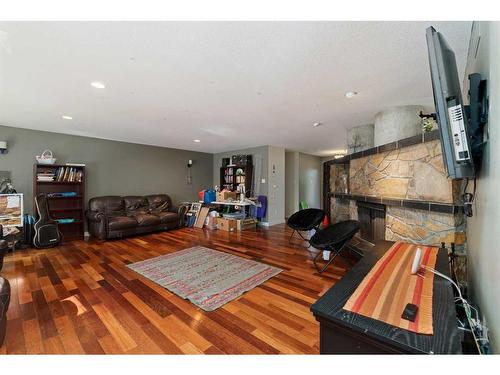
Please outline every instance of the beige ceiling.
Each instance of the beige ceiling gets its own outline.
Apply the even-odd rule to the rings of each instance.
[[[345,147],[345,128],[372,122],[375,114],[386,107],[407,104],[432,105],[432,93],[425,40],[425,27],[432,25],[443,33],[456,54],[460,74],[463,75],[471,26],[471,22],[0,22],[0,125],[4,125],[208,152],[218,152],[266,144],[275,145],[313,154],[326,155]],[[107,87],[101,91],[90,86],[91,81],[102,81]],[[360,92],[353,100],[345,99],[344,93],[351,90]],[[73,116],[72,121],[61,119],[62,115]],[[313,122],[320,122],[324,125],[313,129]]]

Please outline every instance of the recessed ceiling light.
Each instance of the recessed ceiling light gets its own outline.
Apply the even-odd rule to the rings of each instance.
[[[358,93],[354,91],[349,91],[345,93],[345,97],[347,98],[351,98],[355,97]]]
[[[104,89],[106,87],[102,82],[94,81],[96,82],[92,82],[91,85],[92,87],[100,89]]]
[[[196,143],[200,143],[202,141],[199,139],[194,139],[193,141]]]
[[[73,118],[71,116],[63,115],[62,118],[66,120],[72,120]]]
[[[314,122],[312,126],[314,127],[318,127],[322,125],[322,123],[318,122]]]

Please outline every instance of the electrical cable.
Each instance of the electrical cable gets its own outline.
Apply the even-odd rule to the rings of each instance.
[[[425,269],[447,280],[456,288],[459,295],[460,296],[454,299],[461,302],[466,314],[476,346],[479,354],[483,354],[478,342],[480,340],[476,335],[475,329],[480,329],[482,333],[484,328],[480,322],[478,318],[478,311],[467,302],[463,297],[460,289],[458,285],[451,278],[432,268],[427,266],[421,266]],[[476,319],[472,319],[472,313],[471,309],[474,309],[476,315]]]
[[[467,191],[469,183],[469,178],[466,178],[465,186],[464,187],[462,197],[464,204],[464,212],[467,217],[471,217],[473,216],[473,212],[472,205],[475,198],[477,182],[476,178],[474,176],[473,183],[473,191],[472,193],[468,193]]]

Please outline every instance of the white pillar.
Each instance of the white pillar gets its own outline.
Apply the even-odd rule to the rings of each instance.
[[[419,116],[420,111],[425,111],[424,107],[415,105],[409,105],[390,108],[377,113],[375,117],[374,134],[374,146],[378,146],[389,143],[420,134],[422,133],[421,119]]]

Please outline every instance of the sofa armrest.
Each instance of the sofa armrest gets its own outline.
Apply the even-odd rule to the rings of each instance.
[[[8,245],[7,241],[0,239],[0,271],[2,270],[3,266],[4,257],[7,253],[8,249]]]
[[[108,226],[108,222],[106,213],[90,210],[85,211],[85,215],[88,220],[88,229],[91,235],[102,241],[103,241],[107,238]]]
[[[179,215],[179,226],[184,226],[184,221],[185,215],[187,211],[188,207],[185,205],[180,205],[178,206],[174,206],[170,207],[168,211],[176,213]]]
[[[11,292],[11,288],[8,280],[0,276],[0,301],[3,305],[3,312],[6,313],[10,303]]]
[[[90,210],[86,210],[86,217],[89,221],[96,222],[100,222],[105,220],[106,218],[106,217],[105,213],[97,211]]]

